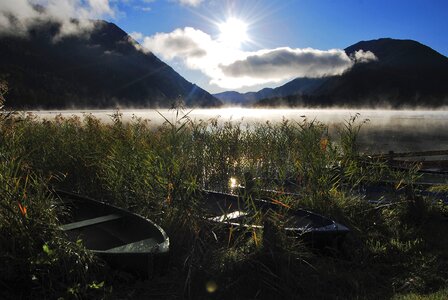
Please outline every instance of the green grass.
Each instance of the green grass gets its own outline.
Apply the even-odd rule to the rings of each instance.
[[[392,300],[443,300],[448,299],[448,289],[444,289],[430,294],[415,294],[415,293],[404,295],[395,296]]]
[[[4,116],[0,122],[0,180],[1,184],[0,229],[1,268],[0,286],[6,297],[68,298],[135,297],[243,299],[392,299],[401,295],[436,295],[446,296],[448,273],[448,242],[445,236],[448,225],[443,216],[445,208],[415,194],[412,182],[416,176],[415,171],[395,172],[382,161],[368,162],[357,150],[357,137],[363,123],[356,115],[344,124],[336,137],[329,137],[327,125],[305,119],[299,122],[285,120],[279,124],[263,123],[250,125],[226,122],[222,124],[215,120],[192,122],[186,113],[179,111],[176,120],[155,127],[145,120],[135,118],[125,123],[118,112],[111,117],[111,122],[103,123],[90,115],[42,121],[32,116]],[[139,282],[128,274],[105,271],[81,244],[67,242],[58,227],[57,213],[62,206],[47,193],[51,186],[82,193],[136,212],[154,220],[166,230],[172,244],[170,262],[164,275],[147,282]],[[257,213],[251,222],[272,225],[269,232],[251,230],[230,232],[211,225],[203,219],[198,191],[205,188],[228,191],[231,177],[248,186],[254,195],[261,193],[260,189],[291,190],[301,196],[279,196],[275,199],[286,205],[276,214]],[[286,236],[281,229],[285,223],[286,207],[305,207],[333,218],[353,229],[339,252],[321,252],[310,249],[299,240]],[[370,204],[358,195],[363,184],[376,182],[385,177],[404,181],[395,188],[404,190],[390,206]]]

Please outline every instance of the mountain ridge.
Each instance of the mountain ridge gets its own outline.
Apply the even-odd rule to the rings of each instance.
[[[387,38],[376,39],[378,40],[361,41],[344,49],[349,56],[357,50],[371,51],[377,56],[378,60],[364,63],[357,63],[349,70],[338,76],[318,78],[297,78],[283,85],[272,90],[271,94],[266,97],[256,92],[251,92],[252,103],[258,106],[274,106],[278,105],[297,106],[367,106],[388,105],[393,107],[418,106],[439,107],[448,104],[448,87],[446,83],[448,79],[448,58],[427,46],[412,40],[402,40]],[[222,93],[216,96],[222,99],[226,94]],[[247,93],[239,96],[244,98]]]
[[[55,23],[40,24],[30,29],[27,37],[9,35],[0,37],[0,74],[7,74],[6,79],[9,85],[6,105],[10,108],[18,109],[37,108],[66,108],[70,107],[87,108],[101,108],[121,106],[126,107],[169,107],[175,102],[182,98],[187,106],[218,106],[222,103],[200,87],[187,81],[173,69],[151,53],[138,50],[135,41],[125,32],[113,23],[97,20],[93,30],[86,36],[67,36],[55,42],[59,25]]]

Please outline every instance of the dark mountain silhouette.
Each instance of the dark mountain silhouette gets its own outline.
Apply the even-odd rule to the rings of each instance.
[[[358,50],[371,51],[376,55],[379,60],[366,63],[359,63],[342,75],[323,78],[298,78],[282,86],[272,90],[273,94],[265,97],[256,93],[257,105],[266,106],[284,105],[295,106],[354,106],[352,107],[387,105],[394,107],[418,106],[435,107],[448,105],[448,58],[430,48],[415,41],[390,39],[384,39],[359,42],[345,49],[348,56]]]
[[[219,99],[226,104],[249,105],[253,104],[262,99],[269,98],[276,98],[286,97],[290,95],[305,95],[313,92],[322,82],[326,80],[321,78],[316,79],[314,78],[297,78],[279,87],[275,88],[265,88],[257,92],[240,93],[233,91],[224,92],[213,95]]]
[[[12,36],[0,36],[0,74],[5,74],[9,85],[6,105],[11,108],[32,108],[105,107],[125,106],[140,107],[168,107],[175,101],[181,99],[189,106],[220,106],[220,101],[199,87],[187,81],[166,64],[151,53],[145,53],[136,49],[136,43],[122,30],[114,24],[102,21],[95,21],[95,29],[87,36],[68,36],[58,40],[54,40],[60,26],[53,23],[41,24],[29,30],[28,37]]]
[[[213,95],[224,103],[230,105],[234,104],[239,105],[250,105],[261,99],[266,98],[277,96],[278,95],[274,93],[274,89],[270,88],[265,88],[257,92],[253,92],[241,93],[234,91],[228,91],[220,93],[214,94]]]
[[[374,106],[380,104],[388,104],[394,107],[411,106],[440,106],[448,103],[448,58],[430,48],[415,41],[408,40],[380,39],[372,41],[360,42],[345,49],[346,53],[350,54],[361,49],[372,52],[378,57],[377,61],[366,63],[356,64],[352,69],[341,76],[334,77],[326,81],[313,92],[317,102],[324,104],[327,98],[330,104],[359,105]]]

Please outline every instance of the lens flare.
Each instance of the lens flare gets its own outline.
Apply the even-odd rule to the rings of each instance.
[[[216,282],[212,280],[206,283],[206,289],[208,293],[213,293],[217,290],[218,286]]]
[[[241,44],[247,41],[248,39],[247,31],[248,27],[247,23],[239,19],[231,17],[224,22],[217,25],[220,31],[219,41],[224,44],[231,47],[240,48]]]

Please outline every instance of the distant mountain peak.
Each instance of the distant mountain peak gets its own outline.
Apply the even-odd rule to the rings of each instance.
[[[384,64],[397,66],[404,65],[417,65],[421,67],[436,66],[443,65],[447,63],[446,57],[429,47],[415,40],[405,39],[379,38],[375,40],[361,41],[345,49],[346,54],[350,54],[359,50],[370,51],[374,53],[378,58],[380,64],[384,63]]]
[[[413,40],[405,39],[382,38],[374,40],[360,41],[346,48],[345,52],[350,55],[360,50],[372,52],[378,59],[365,63],[358,64],[341,75],[323,78],[297,78],[279,87],[270,90],[266,93],[261,91],[236,95],[247,102],[246,94],[256,99],[259,105],[273,106],[278,105],[303,106],[348,106],[357,107],[385,105],[396,107],[414,107],[418,106],[439,107],[448,104],[448,58],[425,45]],[[232,101],[232,95],[228,92],[225,99],[221,94],[216,96],[224,101]]]

